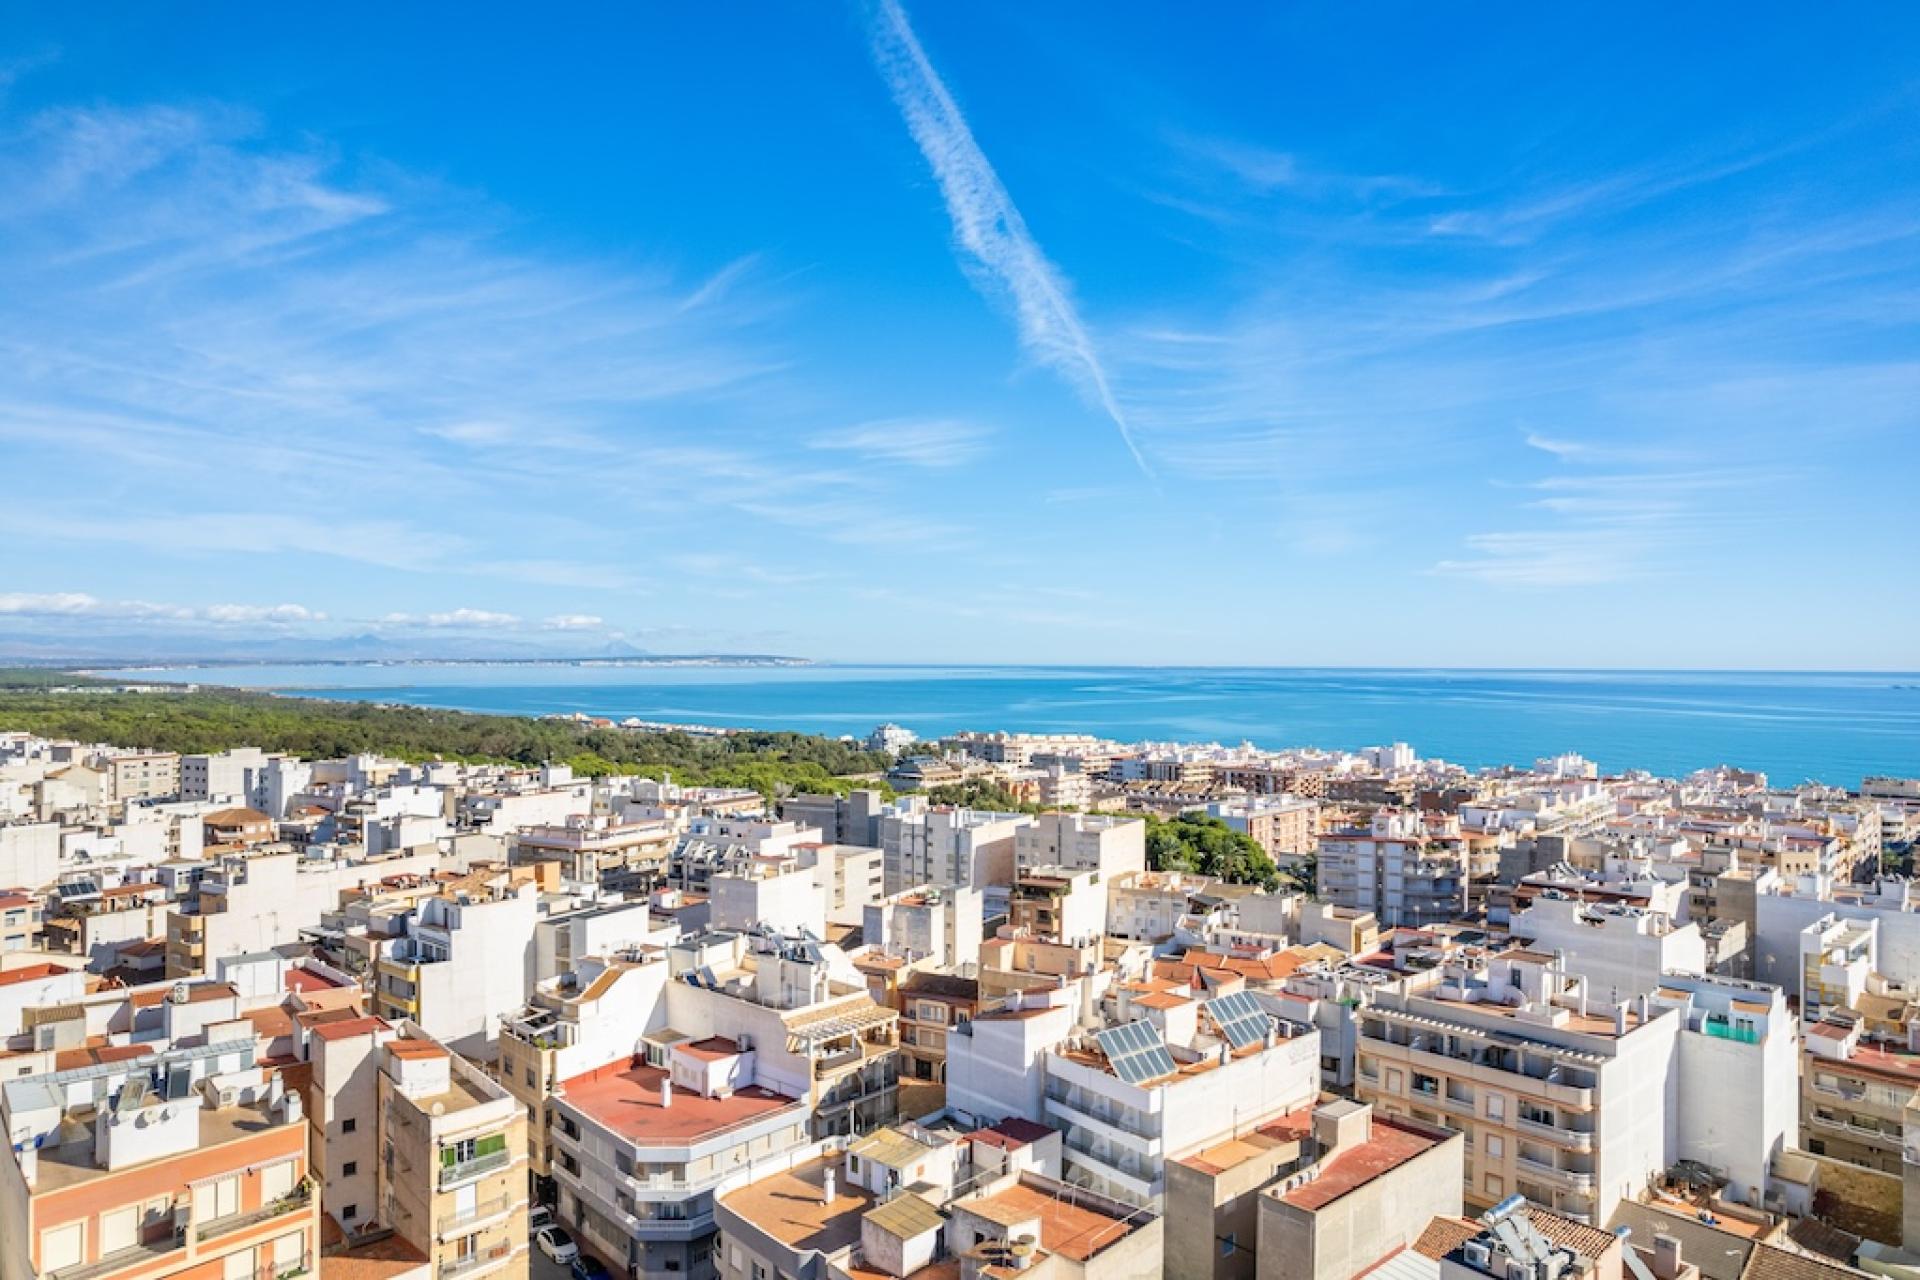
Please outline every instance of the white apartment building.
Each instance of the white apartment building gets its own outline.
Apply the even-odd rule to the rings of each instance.
[[[1321,836],[1318,865],[1319,895],[1342,908],[1373,913],[1387,927],[1421,927],[1450,921],[1466,913],[1473,870],[1470,848],[1456,817],[1426,819],[1414,812],[1383,809],[1375,813],[1369,827],[1340,829]]]
[[[1467,1135],[1466,1200],[1487,1207],[1517,1193],[1548,1209],[1598,1224],[1678,1159],[1694,1159],[1724,1172],[1733,1198],[1763,1202],[1770,1159],[1797,1140],[1797,1062],[1783,995],[1769,986],[1667,974],[1652,993],[1612,1002],[1590,994],[1590,983],[1537,953],[1515,952],[1483,961],[1458,959],[1394,985],[1365,991],[1358,1010],[1356,1094],[1385,1112],[1458,1129]]]
[[[971,888],[986,893],[1011,882],[1015,868],[1018,830],[1034,822],[1032,816],[953,808],[915,808],[910,802],[884,815],[880,824],[885,862],[884,887],[889,895],[924,885]]]
[[[179,797],[184,800],[198,800],[234,804],[250,804],[260,778],[266,769],[270,756],[258,748],[238,748],[221,753],[184,755],[179,758]]]
[[[953,1029],[948,1036],[948,1107],[980,1123],[1016,1115],[1062,1130],[1067,1181],[1136,1205],[1155,1206],[1165,1193],[1164,1162],[1233,1137],[1311,1101],[1319,1092],[1318,1032],[1271,1018],[1243,993],[1230,1005],[1169,992],[1167,1001],[1137,1001],[1132,1020],[1094,1032],[1077,1031],[1073,990],[1026,996]]]
[[[1588,978],[1589,990],[1604,999],[1619,1000],[1652,990],[1664,974],[1675,971],[1700,974],[1708,972],[1707,944],[1696,924],[1677,924],[1665,913],[1628,905],[1584,902],[1574,898],[1548,893],[1533,897],[1527,907],[1512,917],[1510,933],[1538,953],[1561,956],[1568,972]]]
[[[1146,870],[1145,822],[1138,818],[1101,814],[1071,813],[1042,813],[1017,829],[1015,839],[1016,865],[1020,870],[1043,866],[1098,872],[1103,880]]]
[[[950,970],[978,964],[983,937],[982,894],[974,888],[925,888],[892,895],[863,909],[862,943],[880,952],[912,960],[925,960],[930,967]]]
[[[395,1021],[411,1019],[433,1038],[470,1057],[490,1060],[501,1019],[523,1005],[534,977],[534,934],[539,902],[538,888],[529,881],[474,875],[418,902],[404,935],[380,945],[374,965],[373,1004],[379,1015]]]

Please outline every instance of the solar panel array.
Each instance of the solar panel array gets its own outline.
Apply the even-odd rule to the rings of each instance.
[[[1204,1006],[1224,1037],[1234,1049],[1243,1048],[1263,1041],[1271,1026],[1270,1017],[1259,1006],[1253,995],[1244,991],[1213,999]]]
[[[1138,1084],[1175,1073],[1176,1065],[1157,1028],[1145,1021],[1135,1021],[1120,1026],[1096,1032],[1095,1039],[1106,1056],[1115,1075],[1124,1082]]]

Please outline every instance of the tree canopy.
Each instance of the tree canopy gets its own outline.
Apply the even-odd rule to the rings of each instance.
[[[565,762],[582,775],[637,774],[658,777],[667,772],[687,784],[748,787],[771,797],[797,791],[840,792],[873,784],[844,776],[885,770],[889,759],[856,744],[804,733],[750,731],[721,736],[629,730],[564,721],[381,704],[319,700],[215,688],[173,692],[51,692],[42,680],[8,681],[0,672],[0,728],[142,749],[198,753],[250,746],[322,760],[368,751],[414,761],[437,759],[528,765]]]
[[[1183,813],[1169,820],[1148,814],[1147,851],[1149,865],[1156,870],[1190,872],[1272,890],[1281,886],[1282,877],[1273,860],[1258,842],[1217,818],[1198,813]]]

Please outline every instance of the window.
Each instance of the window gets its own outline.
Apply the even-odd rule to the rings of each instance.
[[[357,1204],[348,1204],[342,1208],[342,1215],[343,1219],[357,1219],[358,1215]]]
[[[1503,1179],[1499,1176],[1489,1173],[1484,1177],[1484,1187],[1487,1195],[1495,1197],[1504,1197],[1504,1186]]]
[[[1235,1234],[1230,1232],[1219,1238],[1219,1250],[1220,1256],[1225,1257],[1231,1256],[1237,1248],[1237,1242]]]
[[[529,1065],[525,1070],[525,1084],[529,1087],[536,1087],[536,1078],[534,1069]]]
[[[270,1204],[280,1200],[293,1192],[295,1181],[295,1160],[284,1160],[265,1167],[261,1173],[261,1200],[263,1204]]]
[[[351,1134],[355,1132],[357,1127],[357,1119],[350,1117],[343,1120],[341,1126],[341,1132],[344,1134]]]
[[[1485,1147],[1486,1156],[1493,1159],[1498,1159],[1503,1155],[1504,1145],[1502,1136],[1489,1134],[1486,1138]]]
[[[1490,1120],[1504,1120],[1504,1096],[1496,1093],[1489,1093],[1486,1098],[1486,1115]]]
[[[41,1234],[39,1274],[46,1275],[58,1270],[77,1265],[83,1260],[84,1224],[79,1221],[45,1229]]]
[[[343,1163],[342,1170],[342,1177],[354,1177],[357,1173],[357,1162],[351,1161]]]
[[[223,1280],[252,1280],[254,1269],[254,1248],[244,1248],[227,1255],[223,1259]]]

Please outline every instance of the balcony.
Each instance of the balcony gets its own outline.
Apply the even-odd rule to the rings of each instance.
[[[443,1162],[441,1167],[438,1186],[444,1190],[491,1172],[506,1168],[512,1163],[513,1155],[509,1150],[500,1150],[449,1163]]]
[[[465,1209],[458,1209],[442,1217],[436,1232],[443,1241],[453,1234],[466,1234],[476,1229],[479,1224],[509,1215],[517,1204],[516,1200],[510,1195],[503,1194],[477,1203]]]
[[[438,1275],[444,1280],[481,1273],[506,1264],[515,1255],[515,1249],[511,1241],[502,1241],[467,1255],[443,1262],[438,1269]]]
[[[46,1280],[91,1280],[130,1268],[143,1268],[168,1255],[183,1250],[185,1246],[184,1239],[170,1235],[162,1240],[133,1246],[110,1254],[92,1263],[84,1263],[47,1273]]]
[[[1114,1119],[1103,1119],[1095,1113],[1085,1111],[1060,1098],[1049,1096],[1045,1100],[1045,1109],[1052,1115],[1058,1118],[1069,1131],[1075,1127],[1083,1128],[1117,1145],[1136,1152],[1145,1159],[1159,1159],[1163,1149],[1160,1138],[1144,1136],[1121,1128]]]
[[[1513,1127],[1520,1132],[1539,1137],[1571,1150],[1584,1152],[1592,1150],[1593,1134],[1549,1123],[1521,1118],[1513,1120]]]
[[[1515,1156],[1516,1169],[1521,1173],[1541,1178],[1559,1187],[1580,1192],[1591,1192],[1595,1186],[1592,1174],[1571,1170],[1523,1156]]]
[[[202,1242],[219,1235],[251,1227],[274,1218],[303,1209],[312,1203],[312,1190],[303,1183],[293,1191],[270,1204],[254,1210],[208,1221],[195,1227],[195,1240]]]

